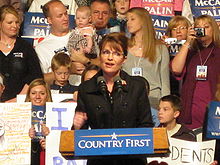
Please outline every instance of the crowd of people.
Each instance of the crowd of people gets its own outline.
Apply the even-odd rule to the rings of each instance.
[[[173,17],[169,22],[166,33],[160,40],[156,36],[151,16],[147,10],[139,7],[129,8],[129,0],[95,0],[63,2],[59,0],[41,1],[34,0],[29,10],[33,12],[42,12],[50,25],[50,34],[34,48],[26,41],[19,36],[23,19],[21,9],[6,3],[0,7],[0,102],[16,102],[16,95],[27,94],[26,101],[32,102],[33,106],[45,106],[46,102],[51,101],[51,93],[69,93],[73,94],[72,100],[77,102],[72,129],[84,129],[127,128],[150,127],[158,126],[167,128],[168,137],[193,141],[197,141],[194,130],[205,126],[207,107],[210,101],[219,99],[220,56],[218,57],[220,50],[220,29],[212,16],[202,15],[196,18],[193,26],[186,17],[178,15]],[[124,159],[98,159],[88,160],[87,164],[91,165],[108,164],[127,164],[147,164],[146,159],[140,158]],[[45,137],[39,142],[32,141],[32,151],[37,151],[32,154],[32,164],[44,164]],[[176,54],[170,54],[171,43],[167,41],[171,38],[175,38],[175,42],[181,43]],[[69,28],[69,13],[76,15],[75,20],[76,26],[73,30]],[[219,161],[219,143],[217,139],[215,159]],[[42,123],[42,131],[45,136],[49,133],[48,128]],[[31,126],[29,135],[33,140],[36,130]],[[211,165],[216,165],[218,161],[214,161]],[[112,32],[112,27],[117,30]],[[68,8],[65,3],[69,4]]]

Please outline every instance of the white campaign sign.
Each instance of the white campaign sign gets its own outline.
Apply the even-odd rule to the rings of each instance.
[[[47,128],[48,126],[50,130],[50,134],[46,137],[46,164],[49,165],[84,165],[86,164],[86,160],[67,160],[61,156],[59,152],[60,136],[61,131],[64,130],[70,130],[73,122],[73,118],[75,111],[76,103],[47,103],[46,106],[46,122]]]
[[[170,153],[169,157],[151,158],[147,158],[149,163],[150,161],[156,160],[159,162],[166,162],[170,165],[209,165],[214,161],[215,143],[217,141],[213,140],[201,142],[193,142],[171,138],[169,139],[170,145]]]
[[[29,138],[28,133],[29,129],[31,126],[31,104],[29,103],[0,103],[0,165],[29,165],[30,163],[31,142],[31,138]]]

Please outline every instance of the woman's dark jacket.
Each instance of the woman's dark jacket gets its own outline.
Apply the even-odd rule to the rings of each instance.
[[[126,128],[149,127],[153,127],[150,106],[144,81],[138,77],[134,77],[130,76],[125,72],[121,70],[120,77],[126,81],[126,85],[123,85],[121,92],[114,88],[112,94],[111,92],[112,102],[111,99],[107,98],[101,93],[99,88],[97,84],[97,78],[102,75],[102,71],[100,71],[90,80],[83,83],[79,86],[78,100],[76,110],[77,111],[87,112],[88,121],[88,125],[93,129],[112,128]],[[89,159],[86,165],[146,165],[146,158],[144,157],[133,158],[124,156],[123,158],[117,159],[115,157],[100,159]]]

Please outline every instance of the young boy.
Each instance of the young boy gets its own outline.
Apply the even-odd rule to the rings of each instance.
[[[82,6],[78,8],[77,7],[75,20],[76,26],[75,30],[74,28],[69,38],[68,45],[68,50],[71,55],[72,49],[77,50],[78,50],[81,48],[83,49],[84,53],[92,55],[96,54],[96,50],[93,40],[95,36],[95,29],[91,23],[91,11],[89,7],[87,6]]]
[[[180,98],[174,95],[169,95],[162,97],[160,100],[158,112],[158,116],[161,126],[167,128],[168,137],[176,138],[178,139],[192,141],[196,141],[196,137],[192,131],[188,129],[183,125],[177,123],[177,119],[180,114],[182,107]]]
[[[71,64],[71,60],[69,56],[66,54],[62,52],[61,52],[57,54],[52,58],[51,67],[51,68],[53,72],[55,79],[54,83],[50,86],[51,90],[51,93],[55,94],[56,93],[73,93],[78,90],[78,87],[76,86],[71,85],[68,80],[70,75]]]
[[[120,30],[124,32],[126,32],[126,14],[129,9],[130,5],[130,0],[113,0],[113,5],[115,9],[116,15],[116,19],[117,21],[120,26]]]

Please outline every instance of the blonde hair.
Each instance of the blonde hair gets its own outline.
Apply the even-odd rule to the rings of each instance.
[[[41,85],[45,87],[47,96],[46,98],[46,102],[52,102],[52,99],[50,90],[49,86],[42,78],[38,78],[38,79],[33,80],[30,84],[27,92],[25,102],[29,102],[31,101],[30,99],[30,95],[31,89],[37,86],[40,86]]]
[[[208,15],[202,15],[198,17],[195,19],[195,27],[200,23],[198,22],[204,21],[208,23],[212,27],[213,33],[213,40],[214,44],[216,47],[220,47],[220,32],[219,27],[216,22],[214,18]]]
[[[52,59],[51,63],[51,67],[52,71],[54,71],[58,69],[62,66],[67,67],[69,71],[71,68],[71,63],[72,65],[70,57],[65,53],[64,52],[60,52],[60,53],[55,54]]]
[[[19,14],[13,6],[7,5],[3,5],[5,6],[0,7],[0,22],[2,22],[5,18],[6,14],[11,14],[14,15],[18,20],[20,24],[21,22],[21,18],[20,20]]]
[[[140,24],[142,23],[143,36],[142,37],[143,54],[144,58],[146,58],[152,63],[154,63],[156,59],[156,45],[160,43],[160,41],[156,39],[156,34],[153,25],[152,19],[149,13],[146,9],[138,7],[133,8],[129,9],[127,13],[132,13],[138,16],[141,21],[140,20]],[[131,47],[135,45],[134,34],[133,34],[129,42],[129,47]]]
[[[190,21],[185,17],[183,16],[178,16],[180,15],[176,16],[172,17],[173,18],[169,21],[168,26],[166,31],[166,35],[169,37],[172,37],[171,34],[172,29],[175,28],[181,24],[184,24],[187,28],[188,29],[191,25]]]
[[[91,11],[90,7],[86,6],[81,6],[76,9],[76,14],[77,16],[77,12],[82,12],[86,13],[87,16],[91,16]]]

